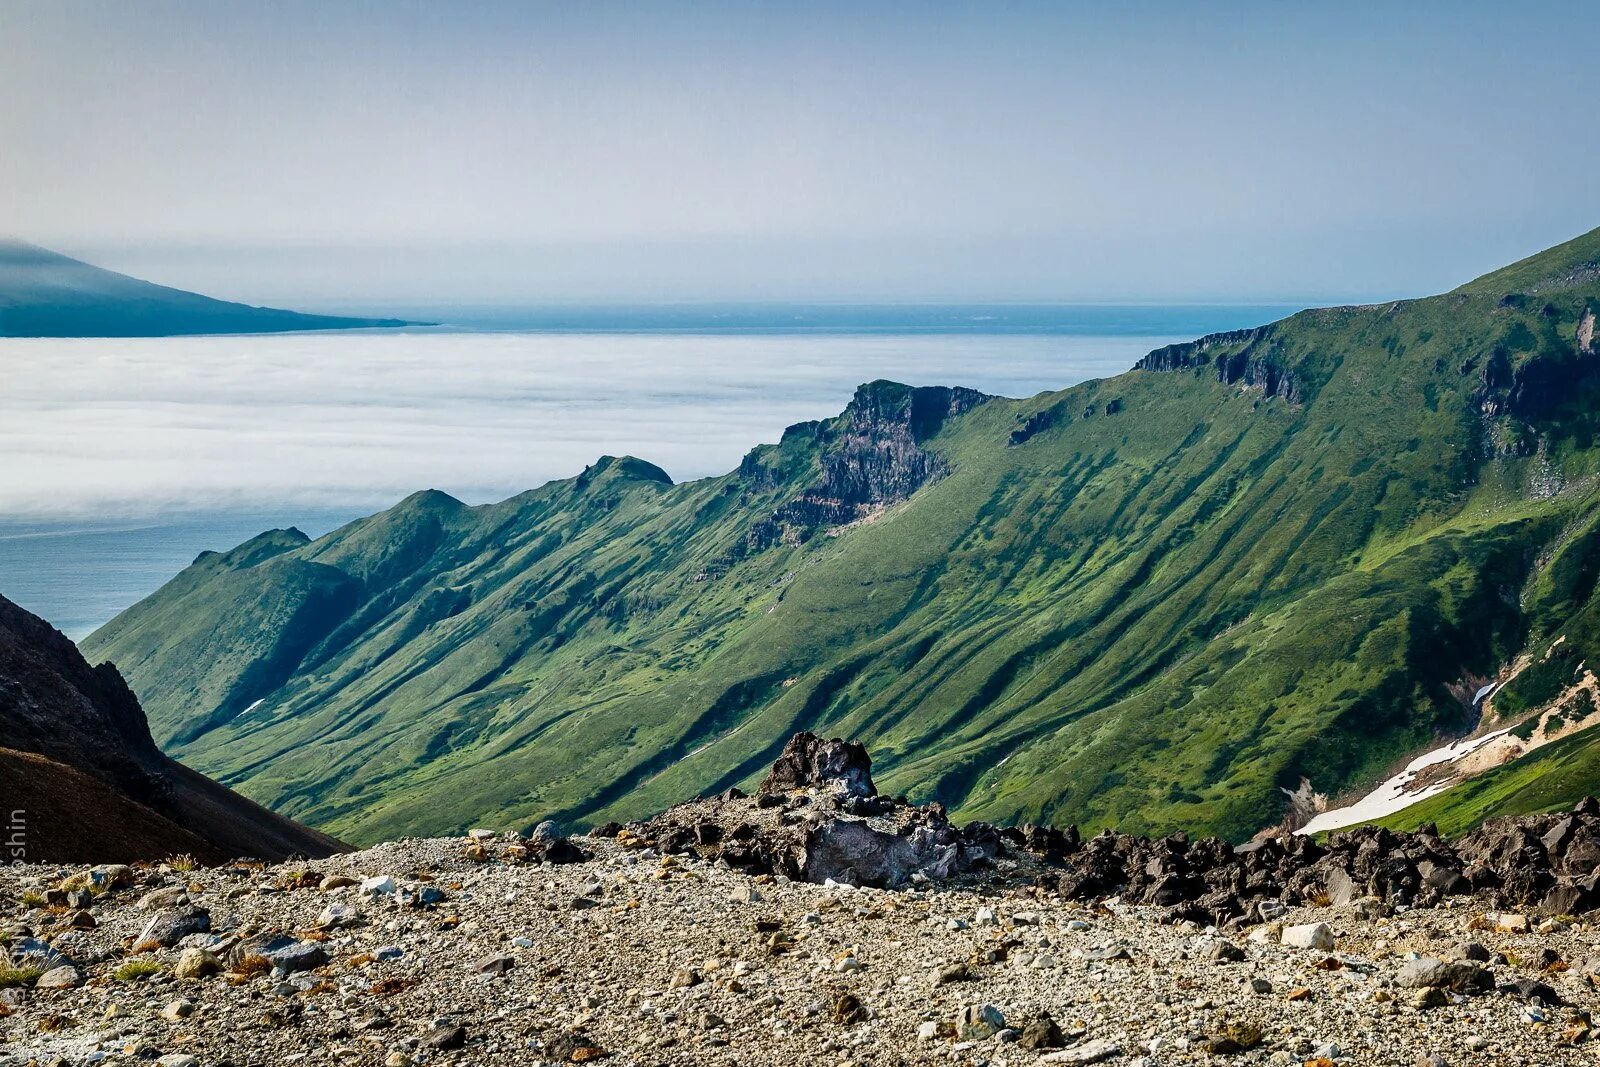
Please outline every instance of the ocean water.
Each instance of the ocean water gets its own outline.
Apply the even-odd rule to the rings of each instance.
[[[1259,306],[451,309],[419,315],[451,325],[417,330],[143,339],[0,339],[0,592],[79,638],[154,589],[206,549],[223,550],[268,527],[296,525],[314,536],[422,488],[440,488],[472,503],[500,499],[550,479],[570,476],[602,454],[632,454],[654,461],[679,480],[726,472],[756,443],[775,441],[788,424],[838,413],[859,383],[883,377],[915,384],[958,384],[1019,397],[1121,372],[1152,347],[1204,333],[1270,322],[1294,308]]]
[[[150,592],[193,561],[200,551],[226,549],[270,528],[297,526],[313,538],[367,512],[357,509],[318,509],[287,504],[280,508],[204,511],[165,514],[125,519],[0,519],[0,594],[48,620],[72,638],[78,640]]]

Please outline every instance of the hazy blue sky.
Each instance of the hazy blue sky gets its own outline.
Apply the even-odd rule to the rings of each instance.
[[[303,304],[698,299],[1218,299],[1368,296],[1432,291],[1600,223],[1600,143],[1592,111],[1600,92],[1592,3],[1047,3],[302,3],[0,2],[0,230],[168,282],[251,299]]]

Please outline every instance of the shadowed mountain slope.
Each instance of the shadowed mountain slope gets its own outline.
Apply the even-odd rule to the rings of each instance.
[[[315,541],[281,530],[196,563],[84,643],[125,667],[163,745],[269,805],[358,841],[460,829],[484,818],[589,822],[645,814],[706,789],[752,780],[797,729],[864,739],[883,789],[945,802],[963,816],[1245,836],[1286,816],[1285,788],[1336,793],[1375,781],[1401,757],[1478,726],[1477,690],[1561,642],[1555,666],[1516,675],[1496,696],[1495,714],[1525,716],[1561,700],[1599,638],[1594,587],[1599,551],[1599,231],[1439,297],[1304,312],[1273,324],[1156,350],[1128,374],[1022,400],[880,382],[864,386],[840,417],[796,426],[723,477],[676,485],[641,460],[605,459],[579,475],[482,508],[426,492]]]
[[[367,319],[307,314],[224,301],[118,274],[20,241],[0,239],[0,336],[151,336],[223,333],[254,333],[403,326],[405,321],[390,319]]]
[[[139,704],[113,665],[90,666],[69,640],[39,619],[0,597],[0,772],[0,810],[17,830],[8,857],[38,862],[96,862],[152,860],[187,852],[212,863],[243,856],[277,860],[294,855],[322,856],[343,849],[339,842],[275,814],[165,757],[155,746]]]

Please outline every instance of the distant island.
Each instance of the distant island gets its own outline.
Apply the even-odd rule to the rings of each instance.
[[[0,337],[122,337],[238,333],[260,333],[412,326],[404,320],[316,315],[225,301],[132,278],[17,240],[0,239]]]

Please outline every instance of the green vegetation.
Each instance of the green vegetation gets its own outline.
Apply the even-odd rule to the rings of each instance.
[[[158,974],[164,969],[158,961],[151,959],[130,960],[122,964],[111,975],[116,981],[127,982],[140,981]]]
[[[1586,351],[1583,322],[1600,306],[1600,230],[1508,270],[1441,297],[1324,311],[1153,353],[1142,370],[1023,400],[960,403],[947,391],[871,383],[839,418],[793,427],[726,476],[674,486],[644,461],[605,458],[579,476],[477,509],[431,491],[316,540],[278,530],[195,564],[84,642],[89,655],[121,665],[172,753],[266,804],[354,842],[554,818],[573,825],[641,815],[696,793],[751,780],[796,728],[843,734],[866,742],[881,786],[982,818],[1245,835],[1283,815],[1281,789],[1308,777],[1324,793],[1372,781],[1401,757],[1472,725],[1469,678],[1490,676],[1523,651],[1542,654],[1559,637],[1588,656],[1600,541],[1599,357]]]
[[[0,966],[0,989],[31,986],[34,981],[43,973],[42,969],[37,967],[20,967]]]

